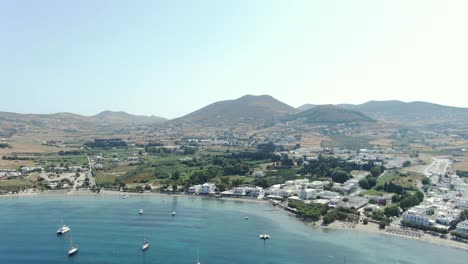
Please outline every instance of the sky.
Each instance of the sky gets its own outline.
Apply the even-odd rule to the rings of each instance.
[[[103,110],[125,111],[132,114],[153,115],[169,118],[179,117],[216,101],[234,99],[247,94],[259,95],[267,94],[294,107],[307,103],[315,104],[362,103],[371,100],[425,101],[468,108],[468,1],[394,0],[390,1],[370,0],[337,1],[307,0],[222,0],[166,0],[131,1],[107,0],[54,1],[50,0],[6,0],[0,3],[0,111],[27,113],[70,112],[92,116]]]

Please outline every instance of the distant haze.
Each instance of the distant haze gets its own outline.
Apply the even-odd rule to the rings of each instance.
[[[3,60],[0,64],[0,111],[27,113],[71,112],[90,116],[105,110],[122,111],[138,115],[153,115],[168,118],[180,117],[214,102],[238,98],[246,94],[267,94],[295,108],[305,104],[360,104],[370,100],[424,101],[467,108],[468,88],[468,34],[464,34],[468,23],[468,0],[441,1],[416,0],[372,1],[277,1],[255,0],[225,1],[165,1],[143,0],[136,3],[129,1],[98,1],[92,0],[74,1],[21,1],[3,1],[0,5],[0,56]]]

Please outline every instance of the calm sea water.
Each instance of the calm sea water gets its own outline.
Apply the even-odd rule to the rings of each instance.
[[[57,197],[20,197],[0,199],[0,263],[186,263],[196,263],[197,254],[203,264],[252,263],[262,264],[285,263],[345,263],[357,263],[361,264],[374,263],[468,263],[468,252],[417,241],[376,234],[361,233],[350,231],[328,231],[316,230],[306,226],[296,219],[280,211],[272,211],[272,207],[266,204],[184,197],[158,196],[144,196],[130,197],[124,200],[117,196],[95,197]],[[55,232],[61,226],[61,219],[72,228],[71,236],[80,249],[76,256],[68,257],[67,252],[70,242],[70,233],[63,236],[56,236]],[[150,249],[145,252],[140,250],[144,235],[151,243]],[[258,239],[258,233],[268,232],[272,239],[265,243]],[[144,209],[144,215],[137,214],[140,208]],[[178,212],[175,217],[171,216],[172,211]],[[243,220],[246,215],[250,220]]]

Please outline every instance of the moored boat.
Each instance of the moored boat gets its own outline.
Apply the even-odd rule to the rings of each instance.
[[[71,228],[66,225],[63,225],[62,227],[57,230],[57,235],[62,235],[72,230],[71,229]]]

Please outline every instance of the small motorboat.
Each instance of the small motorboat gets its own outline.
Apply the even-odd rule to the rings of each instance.
[[[144,251],[148,249],[150,245],[151,244],[147,241],[144,241],[143,245],[142,246],[142,251]]]

